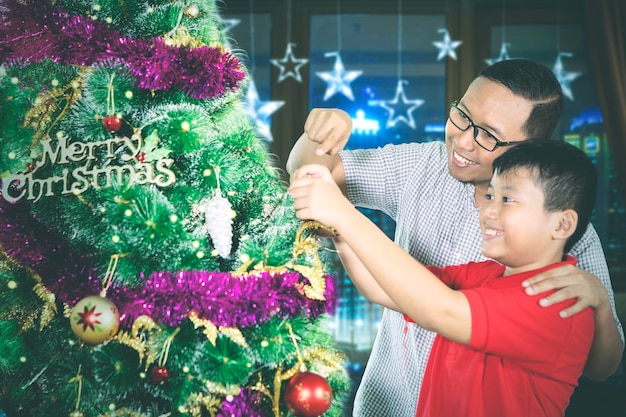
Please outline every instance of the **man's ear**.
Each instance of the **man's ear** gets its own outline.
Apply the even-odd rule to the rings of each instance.
[[[561,212],[559,216],[557,225],[553,233],[555,239],[566,239],[570,237],[575,231],[577,226],[578,219],[578,215],[576,211],[572,209],[568,209]]]

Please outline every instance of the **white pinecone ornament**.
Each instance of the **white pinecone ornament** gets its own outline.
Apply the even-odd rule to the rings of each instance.
[[[219,187],[216,191],[215,196],[206,201],[204,208],[206,228],[214,244],[215,248],[220,256],[225,259],[229,257],[232,249],[232,238],[233,234],[232,227],[233,220],[232,215],[232,207],[228,199],[222,196]]]

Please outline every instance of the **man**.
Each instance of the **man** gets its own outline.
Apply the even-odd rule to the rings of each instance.
[[[492,161],[517,142],[538,137],[550,137],[560,117],[562,98],[560,86],[549,68],[527,60],[516,59],[499,62],[483,70],[470,85],[462,98],[451,106],[445,133],[445,143],[413,143],[368,150],[341,151],[351,133],[351,120],[345,112],[335,109],[313,109],[305,125],[305,132],[293,147],[286,168],[291,173],[304,164],[315,163],[327,166],[340,189],[357,206],[379,209],[392,217],[396,223],[395,242],[423,264],[441,266],[485,260],[480,253],[481,235],[477,220],[481,203],[477,198],[485,193],[492,174]],[[552,289],[560,289],[541,300],[540,305],[546,306],[575,297],[576,302],[561,312],[564,319],[590,306],[594,309],[595,333],[585,373],[590,378],[599,380],[610,376],[619,364],[623,348],[623,331],[616,316],[608,269],[599,240],[591,226],[570,253],[578,259],[578,268],[568,265],[544,272],[526,281],[527,292],[532,295]],[[434,334],[412,323],[407,323],[402,314],[386,309],[355,400],[354,416],[363,417],[413,417]],[[447,175],[457,180],[444,187],[439,185]]]
[[[391,240],[348,201],[335,184],[327,167],[320,165],[304,165],[293,174],[290,190],[298,218],[318,221],[335,231],[334,241],[350,278],[369,300],[404,314],[416,323],[437,333],[429,358],[420,394],[416,416],[492,417],[513,416],[563,416],[585,365],[593,338],[594,317],[590,307],[564,321],[557,312],[574,300],[544,308],[537,303],[539,296],[527,297],[521,284],[525,279],[559,266],[576,263],[575,258],[565,255],[585,232],[594,207],[597,179],[596,167],[583,151],[565,142],[545,139],[521,142],[493,161],[494,173],[486,193],[481,200],[480,223],[483,241],[481,253],[492,260],[436,268],[422,265]],[[447,181],[458,181],[450,176]]]

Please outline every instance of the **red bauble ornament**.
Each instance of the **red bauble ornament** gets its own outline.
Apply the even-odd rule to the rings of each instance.
[[[108,132],[113,133],[117,132],[121,127],[122,123],[122,121],[119,117],[113,116],[107,116],[102,119],[102,122],[103,126]]]
[[[298,417],[316,417],[321,415],[329,409],[332,401],[332,389],[325,378],[317,374],[310,372],[300,372],[292,377],[289,381],[285,389],[284,395],[285,401],[291,413]]]
[[[111,301],[104,297],[100,296],[89,296],[79,301],[73,308],[70,313],[70,321],[72,330],[80,340],[86,343],[94,345],[101,343],[114,337],[119,327],[120,319],[120,314],[118,309]]]
[[[162,384],[166,382],[169,377],[169,371],[166,367],[160,366],[155,366],[151,368],[150,373],[150,377],[153,382],[158,384]]]

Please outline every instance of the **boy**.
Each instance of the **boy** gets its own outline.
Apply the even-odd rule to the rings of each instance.
[[[595,200],[597,175],[594,166],[582,151],[563,141],[522,141],[493,161],[494,174],[483,197],[478,196],[483,255],[494,260],[440,268],[423,266],[391,241],[344,197],[326,168],[314,165],[304,166],[295,173],[290,189],[299,218],[316,220],[337,230],[336,244],[346,269],[357,286],[367,298],[408,316],[419,325],[437,333],[427,366],[417,409],[417,416],[562,416],[584,367],[593,339],[594,326],[593,311],[588,308],[566,320],[559,317],[560,305],[543,308],[538,305],[538,298],[525,295],[521,283],[529,276],[577,261],[564,255],[584,233],[587,228]]]

